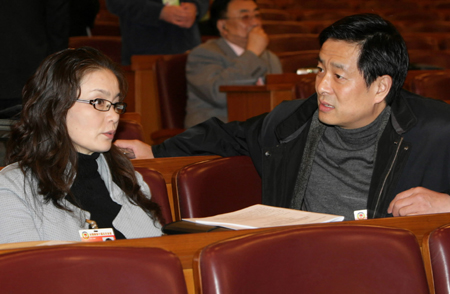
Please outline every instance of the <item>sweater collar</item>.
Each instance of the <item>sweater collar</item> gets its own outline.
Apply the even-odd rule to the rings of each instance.
[[[77,178],[87,178],[100,174],[98,173],[98,169],[97,158],[99,157],[100,153],[94,153],[90,155],[84,154],[82,153],[78,153],[78,161]]]

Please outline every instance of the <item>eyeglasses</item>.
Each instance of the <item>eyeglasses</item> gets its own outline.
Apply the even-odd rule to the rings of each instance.
[[[259,13],[253,15],[247,14],[237,17],[226,17],[223,19],[236,19],[240,20],[245,23],[249,23],[254,19],[258,20],[262,20],[262,15]]]
[[[97,98],[99,99],[89,100],[85,100],[79,99],[75,101],[79,102],[93,105],[94,108],[99,111],[106,112],[110,110],[111,106],[113,106],[116,113],[121,114],[125,113],[126,111],[127,104],[123,102],[119,102],[113,103],[112,102],[105,99],[103,99]]]

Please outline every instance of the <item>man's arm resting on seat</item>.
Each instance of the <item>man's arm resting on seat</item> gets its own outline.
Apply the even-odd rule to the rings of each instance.
[[[422,187],[415,187],[397,194],[388,207],[388,213],[392,213],[395,216],[403,216],[423,214],[439,213],[450,212],[450,194],[436,192]]]
[[[244,122],[235,121],[228,123],[224,123],[216,118],[212,118],[206,121],[188,129],[184,132],[174,137],[168,139],[161,144],[152,147],[154,156],[159,157],[189,156],[206,155],[218,155],[223,157],[254,154],[261,152],[258,138],[261,126],[266,114],[265,114],[248,119]]]
[[[138,140],[117,140],[114,144],[120,148],[133,150],[137,159],[168,157],[206,155],[217,155],[225,157],[243,155],[249,156],[261,153],[261,148],[259,140],[259,135],[261,130],[261,126],[267,114],[262,115],[251,118],[244,122],[235,121],[228,123],[224,123],[216,118],[210,119],[189,129],[182,133],[165,141],[161,144],[152,146]]]

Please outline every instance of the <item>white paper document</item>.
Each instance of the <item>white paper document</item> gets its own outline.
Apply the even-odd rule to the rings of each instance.
[[[198,218],[188,218],[183,220],[204,224],[219,226],[235,229],[237,230],[242,229],[259,228],[305,224],[320,223],[344,221],[344,216],[318,213],[304,211],[270,206],[259,204],[257,204],[252,206],[233,212],[218,215],[210,217]]]

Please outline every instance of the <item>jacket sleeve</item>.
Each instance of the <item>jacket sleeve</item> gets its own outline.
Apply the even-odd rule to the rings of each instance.
[[[146,197],[146,198],[150,199],[152,198],[151,191],[148,185],[143,178],[143,177],[139,172],[135,171],[135,174],[138,181],[139,186],[140,185],[142,192]]]
[[[206,13],[208,12],[209,6],[209,0],[189,0],[185,1],[181,1],[183,2],[187,2],[195,4],[197,8],[197,15],[196,20],[197,22],[201,20]]]
[[[122,22],[124,19],[132,22],[147,26],[158,26],[160,22],[159,18],[161,11],[164,6],[162,1],[136,0],[106,0],[107,7],[110,12],[120,17]]]
[[[24,191],[23,185],[24,185],[23,179],[12,178],[7,176],[0,176],[2,185],[0,188],[0,199],[2,199],[2,205],[0,205],[0,243],[7,243],[31,241],[37,241],[41,240],[35,224],[35,220],[33,216],[33,212],[28,202],[23,198],[27,195],[19,195],[17,191]]]
[[[152,147],[153,152],[155,157],[169,157],[199,155],[218,155],[226,157],[231,156],[245,155],[254,157],[258,157],[261,151],[259,136],[262,123],[266,113],[243,122],[236,121],[228,123],[224,123],[216,118],[212,118],[202,123],[197,125],[174,137],[167,140],[163,143]]]
[[[252,52],[248,51],[244,52],[241,56],[233,58],[226,56],[218,50],[211,50],[206,46],[199,46],[189,54],[186,67],[186,76],[189,88],[197,97],[217,107],[225,108],[227,104],[226,97],[224,93],[219,92],[219,86],[223,85],[244,84],[248,85],[255,84],[258,78],[264,76],[268,70],[266,63]]]

